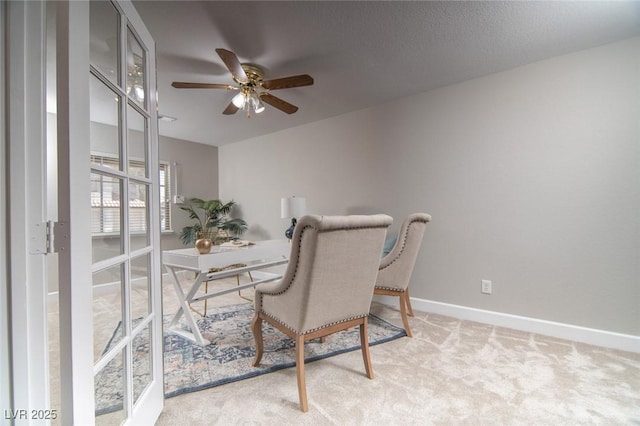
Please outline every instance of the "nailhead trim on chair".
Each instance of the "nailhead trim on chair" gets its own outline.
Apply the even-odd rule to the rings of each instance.
[[[308,334],[321,329],[333,326],[334,325],[350,321],[357,319],[368,317],[368,315],[359,315],[361,316],[357,316],[338,321],[329,324],[323,325],[323,326],[308,330],[302,333],[303,334]]]
[[[342,320],[334,322],[302,332],[302,333],[294,329],[289,325],[284,323],[277,318],[263,311],[262,312],[268,317],[277,322],[294,333],[298,335],[303,335],[308,334],[321,329],[330,327],[334,325],[366,317],[369,315],[364,315],[352,317]]]
[[[396,291],[402,293],[406,291],[405,289],[401,289],[396,287],[385,287],[375,286],[375,289],[381,289],[385,290]]]
[[[283,325],[283,326],[297,334],[307,334],[314,331],[340,323],[350,321],[354,319],[362,318],[369,315],[365,315],[351,318],[340,321],[314,329],[303,332],[305,333],[300,333],[271,315],[270,315],[262,310],[260,311],[275,321]],[[298,254],[296,261],[295,269],[291,280],[289,284],[286,288],[281,291],[277,293],[271,293],[267,295],[276,296],[282,294],[288,290],[296,279],[299,263],[300,257]],[[386,226],[367,226],[365,227],[362,226],[358,227],[352,227],[342,228],[339,230],[350,229],[365,229],[386,228]],[[307,228],[318,230],[318,229],[310,225],[306,225],[301,231],[298,241],[298,247],[300,247],[300,243],[303,235]],[[260,294],[262,305],[262,298],[265,294]],[[319,231],[322,232],[331,232],[329,231]]]
[[[385,269],[390,266],[399,259],[405,249],[407,236],[410,228],[414,223],[419,222],[427,224],[429,222],[418,218],[415,218],[407,225],[405,234],[403,235],[402,246],[396,258],[393,259],[390,263],[379,269],[379,271]],[[385,287],[375,286],[374,288],[378,289],[389,290],[394,291],[405,292],[405,289],[401,289],[397,287]]]
[[[288,290],[290,288],[296,277],[298,269],[300,257],[301,256],[297,255],[296,263],[293,275],[288,286],[280,292],[272,294],[273,296],[282,294]],[[300,233],[300,236],[298,240],[298,248],[303,235],[307,228],[317,229],[308,225],[304,227]]]
[[[398,260],[405,249],[407,236],[408,235],[410,226],[417,222],[428,223],[428,221],[417,219],[413,219],[407,226],[405,234],[403,235],[402,246],[398,254],[390,263],[379,269],[380,270],[382,270],[390,266],[396,261]],[[379,288],[383,288],[381,287],[376,287]]]

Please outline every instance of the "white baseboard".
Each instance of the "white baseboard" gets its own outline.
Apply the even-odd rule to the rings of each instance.
[[[630,335],[595,329],[520,316],[450,304],[411,297],[411,303],[414,310],[448,316],[460,319],[474,321],[548,336],[636,353],[640,353],[640,336]],[[399,302],[397,297],[383,296],[376,296],[376,301],[388,305],[397,307]]]

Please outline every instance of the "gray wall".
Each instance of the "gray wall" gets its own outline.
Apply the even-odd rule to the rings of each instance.
[[[180,195],[190,198],[214,199],[218,198],[218,148],[212,146],[166,137],[160,135],[160,160],[169,162],[173,165],[173,161],[178,163],[177,171],[178,183]],[[173,234],[163,234],[161,244],[163,250],[178,248],[184,248],[178,237],[182,228],[191,223],[186,212],[182,211],[178,205],[172,204],[172,222]],[[172,190],[176,189],[172,185]]]
[[[250,227],[249,239],[281,238],[288,221],[280,218],[280,196],[306,195],[310,212],[319,214],[386,213],[395,217],[394,232],[406,214],[422,210],[433,215],[412,280],[413,297],[640,336],[640,37],[601,47],[570,54],[418,95],[378,107],[360,111],[219,148],[220,162],[220,197],[237,200]],[[480,294],[480,279],[493,280],[493,295]]]

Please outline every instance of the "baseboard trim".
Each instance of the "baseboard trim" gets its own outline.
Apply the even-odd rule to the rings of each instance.
[[[636,353],[640,353],[640,336],[630,335],[572,325],[516,315],[502,313],[423,299],[411,297],[412,307],[417,311],[437,314],[508,328],[594,345]],[[376,296],[376,301],[392,306],[398,306],[398,297]]]

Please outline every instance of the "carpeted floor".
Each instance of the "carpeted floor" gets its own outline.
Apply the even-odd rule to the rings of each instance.
[[[306,365],[306,376],[310,409],[308,413],[299,412],[295,368],[288,369],[226,385],[165,400],[165,409],[156,425],[228,425],[235,424],[288,425],[454,425],[462,424],[485,425],[563,425],[590,424],[615,425],[640,425],[640,355],[608,349],[446,317],[416,312],[416,317],[411,319],[414,338],[407,337],[370,348],[375,380],[365,378],[361,352],[351,352]],[[373,313],[397,325],[401,324],[398,311],[375,303]]]
[[[254,314],[253,303],[244,303],[210,308],[206,317],[197,319],[200,330],[211,343],[204,347],[169,331],[164,333],[164,389],[166,398],[206,389],[295,366],[295,342],[268,324],[263,323],[264,354],[258,367],[251,365],[255,355],[255,346],[250,324]],[[96,375],[96,412],[100,415],[122,410],[123,402],[122,358],[117,357]],[[339,332],[329,336],[323,343],[318,339],[305,343],[305,360],[306,364],[351,351],[360,350],[359,327],[354,327],[349,330]],[[139,395],[150,379],[148,334],[143,333],[134,338],[133,385],[134,394]],[[405,331],[371,314],[368,324],[368,338],[371,347],[406,336]],[[122,327],[120,322],[103,353],[107,353],[110,348],[121,339]],[[165,325],[170,321],[172,315],[165,315]]]
[[[310,410],[307,414],[299,411],[295,368],[289,368],[253,378],[167,399],[157,425],[372,425],[640,425],[640,354],[624,352],[436,315],[416,312],[416,318],[410,318],[414,335],[370,348],[375,380],[366,379],[361,353],[355,351],[308,364],[305,369]],[[97,323],[96,350],[101,352],[117,324],[117,314],[111,319],[108,307],[119,302],[107,300],[103,310],[96,314]],[[397,309],[374,303],[371,312],[394,324],[402,325]],[[177,303],[172,289],[168,286],[164,288],[165,313],[173,312]],[[243,302],[235,294],[211,300],[212,305],[224,306]],[[58,408],[57,371],[52,371],[52,407]],[[50,333],[57,331],[56,312],[52,310]],[[51,360],[57,360],[57,352],[52,344]]]

